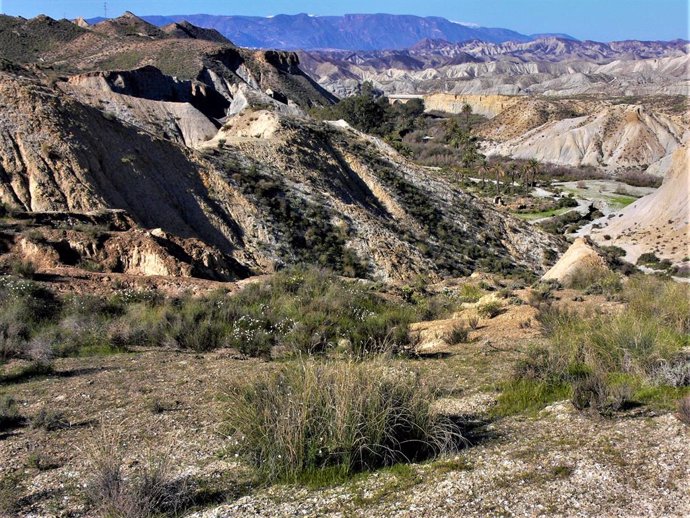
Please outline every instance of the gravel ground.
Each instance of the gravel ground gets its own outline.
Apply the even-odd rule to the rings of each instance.
[[[414,480],[396,480],[396,475],[384,474],[342,487],[316,491],[286,487],[273,487],[212,510],[195,514],[195,518],[303,516],[429,517],[550,516],[595,517],[684,517],[690,515],[690,430],[670,414],[655,416],[643,413],[608,419],[581,414],[564,402],[550,406],[533,419],[507,419],[490,428],[494,438],[465,450],[455,459],[416,466]]]

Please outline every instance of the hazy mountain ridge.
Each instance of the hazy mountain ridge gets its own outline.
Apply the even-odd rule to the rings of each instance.
[[[410,47],[424,38],[440,38],[455,42],[477,39],[493,42],[516,41],[531,41],[532,37],[507,29],[470,26],[438,17],[423,17],[408,15],[378,14],[348,14],[341,16],[311,16],[307,14],[287,15],[278,15],[270,17],[200,15],[144,16],[146,20],[159,26],[184,20],[198,26],[215,29],[237,44],[242,46],[291,50],[302,49],[340,49],[353,50],[402,49]]]

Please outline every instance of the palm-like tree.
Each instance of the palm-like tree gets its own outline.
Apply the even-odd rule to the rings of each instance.
[[[514,164],[509,164],[507,174],[510,181],[508,185],[508,192],[513,192],[513,191],[515,187],[515,177],[516,177],[518,173],[517,169]]]
[[[536,182],[536,178],[539,172],[539,167],[540,165],[538,160],[534,159],[530,159],[527,164],[529,172],[531,176],[530,187],[534,187]]]
[[[503,167],[500,163],[496,163],[491,166],[491,170],[493,171],[496,184],[496,194],[499,195],[501,194],[501,185],[500,180],[505,176],[505,172]]]
[[[473,112],[472,108],[469,104],[465,103],[462,107],[461,113],[465,118],[466,127],[470,130],[470,118]]]

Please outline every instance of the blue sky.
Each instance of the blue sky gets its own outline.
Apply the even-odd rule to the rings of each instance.
[[[380,12],[444,17],[455,21],[472,22],[485,26],[504,27],[524,33],[555,32],[568,33],[578,38],[605,41],[625,39],[661,39],[688,38],[688,0],[373,0],[255,0],[240,2],[233,0],[190,0],[184,1],[158,0],[108,0],[109,15],[119,15],[127,9],[139,15],[154,14],[227,14],[265,16],[283,13],[290,14],[303,12],[319,15]],[[43,13],[56,18],[93,17],[103,15],[103,0],[0,0],[0,11],[6,14],[30,17]]]

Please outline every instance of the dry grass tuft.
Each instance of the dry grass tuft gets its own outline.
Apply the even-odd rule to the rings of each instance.
[[[678,411],[677,415],[680,420],[689,426],[690,426],[690,396],[687,396],[679,401],[678,406]]]
[[[237,443],[237,447],[268,480],[297,481],[306,474],[327,470],[335,470],[345,475],[357,472],[431,457],[452,450],[461,437],[458,429],[450,420],[433,412],[431,406],[435,398],[435,391],[421,380],[416,372],[405,370],[397,364],[377,360],[369,363],[323,363],[309,361],[293,366],[288,366],[249,385],[237,385],[229,391],[228,419],[232,435]]]
[[[126,452],[124,443],[119,433],[107,431],[104,427],[88,450],[88,465],[91,475],[87,487],[87,499],[92,508],[100,515],[116,518],[145,518],[155,516],[173,516],[178,514],[189,501],[189,491],[185,482],[174,479],[170,454],[166,448],[157,448],[157,453],[149,452],[140,463],[126,463]],[[137,466],[133,469],[127,469],[131,465]]]

